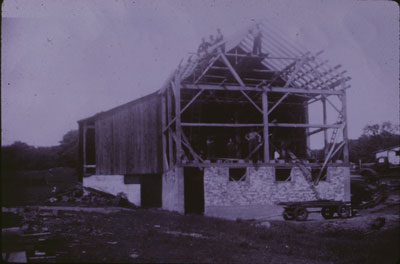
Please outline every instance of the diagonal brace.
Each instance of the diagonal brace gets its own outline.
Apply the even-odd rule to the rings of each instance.
[[[224,54],[220,51],[219,52],[219,53],[225,64],[229,69],[232,74],[236,80],[242,88],[245,88],[246,86],[238,74],[234,69],[232,65],[231,65],[229,61]],[[240,90],[240,91],[253,105],[260,113],[263,113],[262,109],[246,94],[243,90]]]
[[[181,115],[196,99],[202,94],[202,92],[206,89],[201,89],[182,109],[180,112]],[[168,124],[164,130],[164,132],[176,121],[177,117],[176,115]]]
[[[273,107],[271,107],[271,110],[270,108],[267,114],[269,115],[282,101],[290,94],[288,92],[286,93],[277,101]]]

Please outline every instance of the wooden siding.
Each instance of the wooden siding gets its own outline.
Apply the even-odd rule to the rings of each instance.
[[[158,173],[162,173],[162,164],[161,153],[162,149],[161,138],[161,120],[160,97],[156,94],[152,94],[122,106],[98,115],[95,122],[96,136],[96,173],[106,175],[120,174],[118,175],[141,173],[139,174]]]

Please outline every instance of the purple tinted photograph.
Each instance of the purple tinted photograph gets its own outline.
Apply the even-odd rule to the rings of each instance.
[[[378,263],[398,263],[400,259],[400,183],[399,6],[395,1],[251,0],[147,0],[3,0],[2,4],[1,37],[1,191],[2,262],[13,263]]]

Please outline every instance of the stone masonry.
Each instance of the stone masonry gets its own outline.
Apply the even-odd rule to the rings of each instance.
[[[265,205],[272,205],[278,202],[295,201],[302,201],[317,200],[316,196],[314,192],[298,167],[291,168],[291,181],[281,182],[275,181],[275,167],[248,167],[246,170],[246,177],[244,181],[229,181],[229,167],[212,167],[204,169],[204,194],[205,208],[207,213],[207,207],[224,206]],[[335,200],[342,201],[349,200],[349,167],[328,167],[326,181],[321,181],[315,188],[319,194],[321,199]]]

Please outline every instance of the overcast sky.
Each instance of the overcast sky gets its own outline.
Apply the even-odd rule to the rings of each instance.
[[[221,28],[225,36],[249,26],[255,20],[264,19],[279,27],[280,31],[295,43],[313,52],[324,50],[321,58],[330,60],[332,66],[342,64],[352,78],[348,92],[349,138],[357,138],[365,125],[385,121],[399,122],[399,8],[394,2],[386,1],[174,1],[70,0],[64,1],[4,0],[2,19],[1,103],[2,107],[2,145],[7,145],[19,140],[35,146],[45,146],[56,145],[67,131],[77,128],[78,120],[119,105],[159,89],[171,72],[188,52],[196,51],[201,38],[215,33],[216,28]]]

